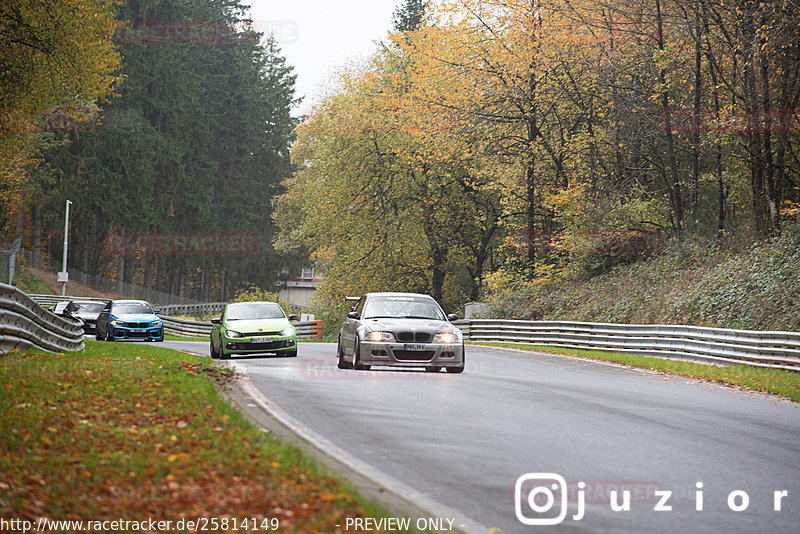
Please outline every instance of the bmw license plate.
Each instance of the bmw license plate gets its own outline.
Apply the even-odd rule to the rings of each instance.
[[[131,329],[129,330],[133,333],[146,333],[147,331],[147,329]]]
[[[405,344],[404,346],[404,350],[407,351],[423,351],[426,349],[425,345],[421,344]]]
[[[251,343],[270,343],[274,340],[273,339],[272,337],[255,337],[251,338]]]

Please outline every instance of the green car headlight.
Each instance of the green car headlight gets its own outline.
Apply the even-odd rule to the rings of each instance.
[[[226,330],[225,332],[225,336],[229,338],[240,338],[245,337],[241,333],[234,331],[230,330]]]
[[[290,336],[294,334],[295,330],[293,326],[289,326],[278,333],[282,336]]]

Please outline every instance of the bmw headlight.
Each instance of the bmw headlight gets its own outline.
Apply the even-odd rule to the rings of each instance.
[[[117,326],[124,326],[125,323],[122,321],[116,319],[110,321],[110,324]]]
[[[289,326],[278,333],[282,336],[290,336],[294,334],[295,330],[293,326]]]
[[[458,337],[456,333],[450,332],[440,332],[435,335],[433,341],[435,343],[440,343],[447,344],[458,343]]]
[[[394,338],[393,334],[389,332],[377,331],[371,331],[365,335],[365,340],[372,342],[393,342]]]
[[[225,332],[225,336],[229,338],[240,338],[245,337],[241,333],[234,331],[230,330],[226,330]]]
[[[160,326],[162,325],[162,321],[160,320],[155,320],[157,321],[153,321],[150,326],[153,327]]]

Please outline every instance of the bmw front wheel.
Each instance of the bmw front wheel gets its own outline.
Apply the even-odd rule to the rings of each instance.
[[[360,355],[359,357],[360,349],[360,344],[357,338],[354,346],[353,359],[353,368],[356,370],[370,370],[371,366],[367,364],[360,363]]]
[[[342,345],[341,337],[339,337],[337,345],[337,368],[342,369],[352,369],[352,365],[344,360],[344,351]]]

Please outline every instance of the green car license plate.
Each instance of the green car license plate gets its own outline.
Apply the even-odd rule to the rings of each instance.
[[[251,343],[270,343],[274,340],[273,339],[272,337],[255,337],[251,338]]]

